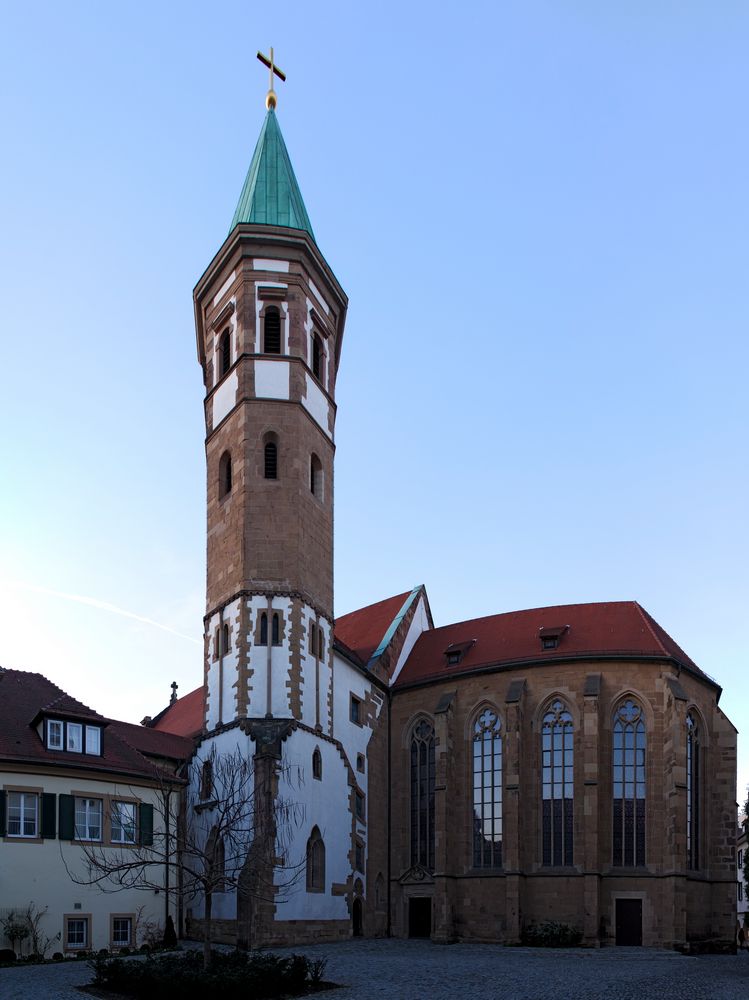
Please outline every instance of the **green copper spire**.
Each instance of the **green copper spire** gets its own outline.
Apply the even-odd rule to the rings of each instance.
[[[230,228],[230,233],[238,223],[255,223],[306,230],[314,241],[314,234],[274,111],[272,106],[267,113]]]

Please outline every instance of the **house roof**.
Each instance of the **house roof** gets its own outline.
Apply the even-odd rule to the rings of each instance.
[[[145,756],[152,757],[161,757],[176,761],[186,760],[192,753],[194,748],[193,739],[170,732],[157,730],[151,727],[118,721],[111,721],[110,730],[114,730],[133,747]]]
[[[204,717],[203,686],[201,686],[168,705],[146,728],[152,732],[158,732],[176,734],[182,737],[192,738],[200,734],[202,730]]]
[[[379,647],[394,621],[399,615],[413,591],[408,591],[336,618],[335,627],[335,640],[340,642],[366,665]]]
[[[274,110],[270,108],[265,118],[230,228],[230,232],[240,223],[257,223],[306,230],[314,242],[314,234]]]
[[[183,741],[150,749],[143,740],[137,746],[130,730],[140,728],[107,719],[71,697],[41,674],[0,668],[0,761],[72,768],[123,774],[132,777],[157,778],[156,766],[146,757],[150,755],[180,759]],[[106,727],[102,737],[100,755],[48,750],[40,736],[36,723],[44,715],[86,721]]]
[[[529,663],[551,663],[572,658],[611,658],[650,657],[672,659],[689,671],[708,681],[720,690],[716,682],[701,670],[650,615],[635,601],[623,601],[556,606],[504,613],[457,623],[423,632],[416,642],[396,682],[396,688],[462,674],[486,667],[498,667]],[[458,663],[448,666],[446,652],[448,646],[465,646]],[[547,635],[557,632],[558,642],[556,648],[542,648],[541,629]]]

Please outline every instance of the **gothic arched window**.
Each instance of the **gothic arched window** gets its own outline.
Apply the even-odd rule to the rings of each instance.
[[[273,480],[277,479],[277,447],[276,443],[272,441],[268,441],[265,445],[264,450],[264,478]]]
[[[308,892],[325,892],[325,847],[318,827],[315,825],[307,842],[306,855],[306,888]]]
[[[211,761],[208,760],[203,763],[201,771],[200,794],[201,800],[207,800],[211,798],[213,789],[213,770]]]
[[[221,653],[224,654],[228,652],[230,648],[230,638],[229,625],[224,623],[222,631],[222,638]]]
[[[613,865],[618,866],[640,866],[645,864],[645,818],[646,784],[645,771],[646,733],[640,706],[628,698],[617,710],[613,729],[613,758],[612,763],[613,799]]]
[[[263,322],[264,344],[263,349],[265,353],[281,354],[281,328],[279,311],[277,307],[273,306],[267,308],[265,312]]]
[[[232,464],[230,452],[226,451],[221,456],[219,463],[219,499],[226,496],[232,491]]]
[[[496,712],[486,707],[476,719],[473,729],[473,863],[475,867],[497,868],[502,866],[502,741],[500,729],[500,720]]]
[[[562,701],[555,699],[544,716],[542,727],[542,820],[543,866],[569,866],[573,864],[573,723],[571,715]]]
[[[219,341],[218,362],[218,375],[220,379],[227,374],[231,365],[231,343],[230,332],[227,328],[222,334]]]
[[[263,646],[268,646],[268,616],[264,611],[260,618],[260,633],[258,645]]]
[[[422,720],[415,725],[412,735],[410,748],[411,782],[410,800],[411,824],[410,844],[411,848],[411,864],[420,866],[431,872],[434,868],[435,821],[434,813],[435,787],[435,748],[434,729],[428,721]]]
[[[319,748],[316,747],[313,752],[312,759],[312,774],[314,779],[318,780],[322,780],[322,757]]]
[[[686,751],[687,759],[687,863],[689,869],[698,869],[700,865],[700,799],[701,795],[700,780],[701,733],[696,716],[690,711],[686,719],[687,741]]]
[[[273,645],[280,645],[280,633],[279,616],[277,612],[272,615],[271,640]]]

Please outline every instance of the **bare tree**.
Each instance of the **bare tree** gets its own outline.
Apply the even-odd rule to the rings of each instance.
[[[303,820],[303,807],[278,795],[279,779],[284,776],[286,787],[297,788],[302,774],[275,760],[271,768],[259,768],[237,748],[230,753],[217,753],[214,747],[206,756],[195,755],[187,767],[187,782],[177,797],[173,779],[161,779],[158,805],[154,807],[153,833],[140,841],[115,848],[81,840],[80,844],[85,860],[85,873],[68,872],[77,884],[95,884],[108,893],[131,888],[179,893],[183,899],[202,898],[204,906],[204,966],[210,966],[213,931],[213,903],[215,894],[235,890],[240,896],[278,902],[303,875],[306,858],[290,864],[288,848],[292,832]],[[121,818],[114,815],[110,819],[120,823]]]

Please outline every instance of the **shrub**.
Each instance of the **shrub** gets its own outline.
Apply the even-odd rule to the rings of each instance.
[[[13,963],[16,961],[16,955],[14,949],[0,949],[0,964]]]
[[[205,1000],[206,996],[220,995],[221,1000],[245,1000],[249,997],[260,999],[299,995],[311,988],[319,989],[325,962],[313,962],[301,955],[283,957],[268,953],[214,953],[211,967],[207,970],[202,969],[202,952],[188,952],[180,955],[147,956],[144,961],[130,962],[98,956],[91,962],[96,984],[118,993],[145,1000],[158,996],[160,1000]]]
[[[582,931],[565,923],[554,921],[546,921],[539,924],[531,924],[524,929],[521,936],[521,940],[524,945],[536,947],[572,947],[580,944],[582,937]]]
[[[52,957],[54,961],[64,961],[64,956],[62,952],[57,951],[55,952],[54,952]]]

